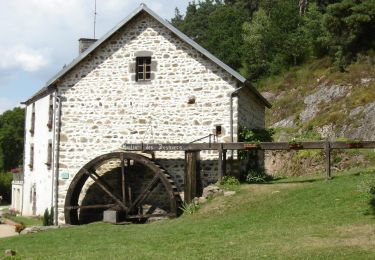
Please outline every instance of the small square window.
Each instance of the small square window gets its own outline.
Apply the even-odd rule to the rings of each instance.
[[[151,57],[137,57],[136,60],[136,80],[138,81],[142,81],[151,80]]]

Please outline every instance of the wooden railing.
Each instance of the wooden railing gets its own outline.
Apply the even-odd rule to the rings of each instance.
[[[218,174],[220,178],[226,174],[226,154],[227,150],[293,150],[316,149],[324,150],[325,156],[325,176],[328,181],[332,178],[331,169],[331,151],[335,149],[375,149],[375,141],[345,142],[316,141],[314,142],[272,142],[250,143],[236,142],[238,143],[200,143],[152,144],[123,144],[122,148],[127,151],[141,151],[145,152],[166,151],[185,151],[185,201],[190,202],[196,195],[197,179],[196,177],[199,173],[196,161],[201,150],[218,150]]]

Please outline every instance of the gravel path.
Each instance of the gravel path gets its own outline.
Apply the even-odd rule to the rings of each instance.
[[[4,224],[0,224],[0,238],[14,236],[19,234],[15,232],[15,229],[13,225]]]
[[[16,232],[15,231],[15,227],[13,225],[5,224],[0,224],[0,238],[14,236],[19,234]],[[3,208],[0,208],[0,217],[2,216],[2,212]]]

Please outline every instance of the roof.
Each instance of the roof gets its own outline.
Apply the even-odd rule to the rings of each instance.
[[[141,4],[140,6],[107,33],[100,39],[90,46],[87,50],[82,53],[68,65],[66,66],[48,81],[43,88],[36,93],[29,99],[23,103],[28,104],[53,91],[57,82],[67,73],[88,56],[97,48],[102,44],[116,32],[125,25],[137,15],[143,11],[147,13],[171,31],[179,38],[194,48],[213,62],[226,71],[230,74],[240,82],[249,87],[252,92],[269,108],[271,107],[271,104],[254,88],[249,81],[233,69],[221,61],[208,51],[184,34],[167,21],[159,16],[145,5],[146,4]]]

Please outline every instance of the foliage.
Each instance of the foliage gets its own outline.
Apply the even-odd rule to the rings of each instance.
[[[8,172],[0,172],[0,196],[2,196],[3,200],[3,202],[10,203],[11,201],[11,188],[12,182],[13,176],[12,178],[12,173]]]
[[[328,33],[326,39],[331,54],[334,58],[337,66],[342,70],[355,58],[355,54],[362,52],[375,47],[375,2],[372,0],[364,0],[360,1],[354,0],[344,0],[328,6],[327,8],[327,12],[324,17],[324,25]]]
[[[196,203],[193,201],[190,203],[183,202],[180,208],[182,210],[183,214],[190,215],[196,213],[200,206]]]
[[[239,134],[238,138],[239,142],[241,142],[252,143],[257,144],[261,142],[272,142],[273,140],[274,131],[272,128],[268,129],[248,129],[250,128],[240,126],[239,130]],[[239,150],[238,153],[240,159],[246,159],[248,154],[250,151],[243,150]]]
[[[13,110],[9,110],[0,115],[0,171],[9,171],[13,168],[15,168],[22,164],[24,135],[24,128],[25,114],[24,109],[18,108],[14,108]]]
[[[226,186],[236,186],[240,185],[240,183],[236,177],[232,176],[224,176],[221,181],[220,184]]]
[[[265,183],[272,180],[273,178],[272,176],[267,174],[264,168],[259,168],[255,169],[250,169],[247,173],[246,178],[246,182],[249,183]]]
[[[26,227],[24,223],[22,221],[21,223],[17,223],[15,226],[15,232],[16,232],[20,234]]]
[[[298,65],[312,58],[323,57],[328,55],[334,59],[336,64],[342,69],[355,58],[358,53],[364,53],[374,48],[375,12],[375,2],[371,0],[323,0],[307,1],[285,0],[202,0],[197,3],[194,1],[189,3],[184,17],[177,8],[172,23],[179,29],[246,77],[256,81],[265,76],[280,73],[292,66]]]
[[[43,226],[52,226],[53,224],[53,210],[52,206],[50,211],[49,212],[48,208],[46,208],[43,216]]]
[[[273,140],[272,135],[273,137],[274,131],[272,128],[266,129],[250,129],[246,127],[240,126],[239,131],[239,141],[242,142],[250,142],[248,143],[255,142],[272,142]]]

